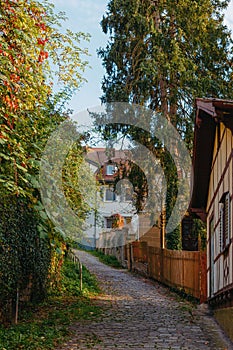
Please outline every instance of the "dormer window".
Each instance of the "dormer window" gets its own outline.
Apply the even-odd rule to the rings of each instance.
[[[115,165],[113,164],[108,164],[106,167],[106,175],[113,175],[115,172]]]

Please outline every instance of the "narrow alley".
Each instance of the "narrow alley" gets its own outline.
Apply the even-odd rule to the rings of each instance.
[[[79,251],[78,255],[80,259],[89,270],[96,275],[100,283],[103,293],[96,297],[95,302],[99,305],[103,306],[104,311],[100,318],[94,320],[89,320],[74,324],[72,328],[74,335],[72,339],[61,347],[60,350],[89,349],[120,349],[122,350],[133,349],[139,350],[144,349],[160,349],[164,350],[168,349],[217,350],[228,350],[233,349],[232,345],[222,332],[205,305],[200,306],[193,308],[189,302],[180,299],[176,294],[171,292],[166,288],[155,282],[146,279],[123,270],[114,269],[99,262],[97,258],[85,252]]]

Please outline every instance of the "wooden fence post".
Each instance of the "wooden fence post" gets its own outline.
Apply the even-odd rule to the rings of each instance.
[[[82,263],[78,257],[74,252],[75,251],[70,250],[68,254],[68,256],[73,263],[78,265],[79,270],[80,286],[80,291],[82,291],[83,285],[83,274]]]
[[[133,247],[131,242],[129,245],[130,250],[129,248],[130,254],[130,272],[132,270],[133,260]]]
[[[199,267],[200,271],[200,277],[199,282],[200,280],[200,287],[199,285],[200,291],[200,303],[202,303],[206,302],[207,298],[207,260],[207,256],[206,252],[201,252],[200,250],[200,259],[199,257],[200,265]]]
[[[164,280],[164,249],[160,248],[160,274],[161,278],[160,280],[163,284]]]

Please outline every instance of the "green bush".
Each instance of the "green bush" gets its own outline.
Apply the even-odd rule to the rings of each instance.
[[[122,266],[120,262],[119,262],[115,256],[111,255],[105,255],[103,252],[99,251],[90,251],[91,254],[99,258],[99,260],[105,264],[115,268],[122,268]]]
[[[91,275],[85,267],[83,270],[84,274],[83,279],[85,290],[85,296],[81,295],[79,289],[79,272],[76,264],[66,259],[62,268],[62,278],[60,282],[61,288],[57,287],[49,296],[48,300],[39,306],[31,305],[27,305],[25,309],[20,312],[19,324],[5,328],[0,325],[0,350],[15,350],[41,350],[54,349],[60,344],[66,341],[66,339],[72,335],[69,329],[69,325],[80,319],[88,319],[99,316],[101,312],[100,307],[93,305],[87,294],[97,293],[99,290],[95,277]]]
[[[75,264],[67,258],[66,258],[61,271],[61,281],[57,288],[53,290],[51,290],[51,294],[61,295],[78,296],[85,294],[85,295],[98,293],[99,291],[98,283],[94,275],[91,275],[85,266],[82,267],[82,293],[80,287],[80,273],[78,264]]]
[[[17,288],[21,297],[26,287],[31,283],[31,292],[30,299],[34,301],[42,301],[46,295],[48,278],[48,272],[51,258],[49,242],[46,240],[41,240],[38,230],[39,219],[35,211],[29,205],[28,201],[20,197],[13,196],[2,198],[0,205],[0,276],[0,307],[1,309],[0,322],[10,322],[13,316],[11,309],[15,302]]]

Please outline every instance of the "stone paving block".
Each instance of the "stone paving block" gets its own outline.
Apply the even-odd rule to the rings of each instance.
[[[127,350],[131,349],[140,350],[146,349],[175,350],[233,350],[233,345],[224,335],[215,321],[210,314],[206,306],[201,306],[196,309],[188,302],[181,300],[173,293],[161,285],[155,282],[147,280],[143,277],[132,274],[125,270],[120,270],[114,269],[99,262],[98,259],[87,253],[79,251],[78,254],[79,258],[88,269],[97,276],[104,294],[96,297],[95,302],[99,305],[103,305],[103,314],[101,318],[97,320],[91,320],[80,322],[72,326],[72,329],[75,333],[74,337],[68,342],[56,350],[85,350],[89,349],[102,350]]]

